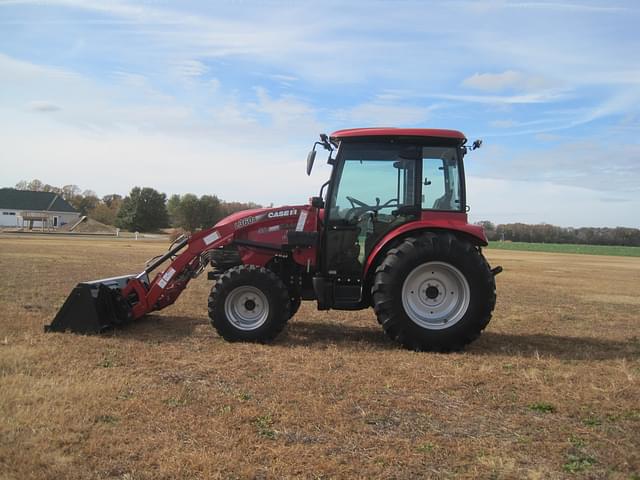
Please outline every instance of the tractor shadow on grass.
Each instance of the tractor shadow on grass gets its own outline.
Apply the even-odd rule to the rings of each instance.
[[[487,331],[481,337],[463,350],[463,354],[480,356],[495,355],[552,358],[566,360],[592,360],[631,359],[640,358],[640,339],[621,341],[583,337],[576,337],[542,334],[513,334]],[[376,324],[370,327],[321,322],[299,321],[294,319],[285,331],[273,343],[279,346],[355,346],[362,348],[388,350],[401,349],[398,345],[389,339]]]
[[[584,337],[575,337],[545,334],[514,334],[499,332],[486,331],[462,352],[467,355],[485,356],[494,355],[551,358],[566,360],[591,360],[636,359],[640,358],[640,339],[633,337],[625,341]],[[332,346],[374,350],[401,350],[399,346],[387,337],[378,325],[364,326],[322,321],[313,321],[292,319],[287,327],[271,344],[276,347],[303,346],[321,348]],[[178,342],[190,337],[201,336],[203,328],[214,339],[222,341],[211,328],[206,317],[149,315],[124,327],[113,330],[115,336],[146,342]]]
[[[339,346],[354,346],[360,348],[392,350],[398,348],[397,344],[389,339],[380,328],[375,325],[369,327],[321,321],[316,322],[292,319],[286,329],[275,339],[274,344],[280,346],[302,346],[327,347],[332,345]]]
[[[120,337],[145,342],[147,341],[176,342],[196,335],[196,330],[202,326],[209,326],[208,318],[181,316],[168,316],[152,314],[143,317],[122,327],[114,328],[108,333]]]
[[[576,337],[542,334],[513,334],[489,331],[482,334],[480,338],[470,345],[466,350],[469,354],[480,355],[502,355],[549,358],[565,360],[592,360],[633,359],[640,358],[640,339],[634,338],[624,341],[583,337]]]

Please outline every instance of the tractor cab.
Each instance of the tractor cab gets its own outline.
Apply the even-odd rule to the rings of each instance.
[[[387,129],[361,129],[337,131],[330,136],[331,148],[336,151],[329,161],[333,166],[325,201],[325,219],[319,263],[322,282],[328,282],[335,293],[334,298],[327,298],[330,307],[338,308],[357,307],[363,300],[362,281],[372,260],[371,255],[376,246],[387,243],[387,237],[403,227],[418,223],[436,223],[446,220],[467,225],[464,184],[463,163],[465,136],[458,131],[419,129]],[[317,142],[327,148],[327,143]]]

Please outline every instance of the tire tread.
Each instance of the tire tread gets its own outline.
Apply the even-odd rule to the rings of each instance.
[[[389,250],[380,265],[376,268],[372,289],[373,307],[379,322],[388,336],[406,348],[413,350],[447,352],[460,350],[479,337],[490,321],[496,302],[495,280],[486,260],[480,251],[472,244],[449,233],[425,232],[419,236],[405,238],[399,245]],[[398,292],[402,288],[397,286],[403,284],[402,270],[415,267],[421,261],[446,261],[454,258],[458,263],[462,263],[465,271],[474,273],[473,280],[467,277],[471,290],[471,297],[481,295],[485,298],[477,297],[462,319],[449,329],[439,330],[430,330],[419,326],[411,320],[405,312]]]
[[[287,288],[278,276],[270,270],[254,265],[240,265],[231,268],[219,275],[211,290],[208,300],[208,312],[212,326],[225,340],[233,342],[238,341],[252,341],[263,343],[271,341],[282,331],[290,317],[291,302]],[[269,318],[266,323],[254,331],[243,331],[236,328],[229,322],[224,313],[224,303],[227,296],[234,288],[243,285],[255,285],[256,282],[265,285],[271,292],[266,292],[270,306]],[[275,310],[273,306],[281,306]]]

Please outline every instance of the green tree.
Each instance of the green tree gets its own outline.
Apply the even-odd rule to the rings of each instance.
[[[90,216],[96,220],[97,220],[108,225],[115,225],[118,212],[123,202],[123,197],[116,193],[103,196],[100,203],[90,212]]]
[[[26,180],[22,180],[15,184],[15,189],[20,190],[27,190],[28,183]]]
[[[90,210],[88,214],[91,218],[107,225],[115,225],[117,214],[123,201],[121,196],[117,194],[104,195],[101,201],[92,209]]]
[[[89,212],[89,217],[101,223],[108,225],[114,225],[116,218],[117,212],[108,207],[105,203],[101,202]]]
[[[200,226],[200,206],[198,197],[190,192],[182,196],[180,200],[180,204],[178,212],[178,220],[179,226],[188,231],[193,232]]]
[[[82,194],[78,194],[69,199],[68,200],[71,205],[79,211],[82,215],[86,215],[92,210],[96,208],[100,201],[96,194],[91,190],[85,190]]]
[[[112,194],[106,195],[102,197],[102,201],[107,207],[112,208],[117,207],[116,210],[118,209],[121,204],[123,199],[121,195],[113,193],[115,194]]]
[[[37,179],[33,179],[32,181],[28,183],[27,188],[27,190],[34,191],[42,191],[44,186],[43,182]]]
[[[201,228],[208,228],[214,225],[219,219],[223,217],[220,200],[215,195],[204,195],[199,198],[195,194],[188,193],[181,196],[177,195],[172,195],[169,199],[167,207],[172,226],[181,228],[191,232]]]
[[[167,204],[167,208],[170,225],[174,227],[180,227],[179,223],[180,209],[180,204],[181,200],[180,195],[174,194],[169,197]]]
[[[126,198],[125,197],[116,217],[116,226],[133,231],[152,231],[168,225],[168,217],[166,203],[166,195],[148,187],[142,188],[138,187],[134,187]]]
[[[200,228],[205,229],[215,225],[224,216],[221,207],[221,203],[217,196],[213,195],[203,195],[199,201],[199,205],[200,215],[199,213]]]
[[[222,202],[221,205],[222,217],[225,217],[239,211],[250,209],[261,208],[261,205],[251,202],[246,203],[238,202]]]
[[[65,200],[70,201],[74,197],[80,195],[81,190],[80,189],[77,185],[69,184],[71,185],[66,185],[62,187],[62,196]]]

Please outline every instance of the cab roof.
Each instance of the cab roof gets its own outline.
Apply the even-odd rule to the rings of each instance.
[[[339,140],[339,139],[351,137],[396,136],[428,137],[433,138],[446,138],[459,140],[462,144],[466,139],[465,135],[461,132],[456,130],[439,129],[407,128],[375,127],[373,128],[364,128],[346,129],[335,131],[330,135],[331,139]]]

